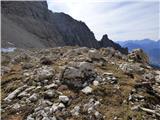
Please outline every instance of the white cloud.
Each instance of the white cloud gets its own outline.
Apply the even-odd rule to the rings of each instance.
[[[107,33],[109,37],[114,40],[118,40],[137,39],[142,39],[146,38],[155,39],[159,39],[159,33],[160,29],[159,24],[159,15],[160,17],[159,8],[159,4],[158,0],[153,1],[149,0],[144,0],[140,2],[136,2],[132,0],[121,0],[117,3],[116,0],[111,0],[107,2],[105,1],[107,0],[83,0],[79,1],[73,0],[48,0],[48,4],[49,8],[50,9],[54,12],[64,12],[70,15],[74,18],[78,20],[84,21],[93,32],[94,32],[97,39],[101,39],[102,35]],[[135,1],[139,1],[141,0],[137,0]]]

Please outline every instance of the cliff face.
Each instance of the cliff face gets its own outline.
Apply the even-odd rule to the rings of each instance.
[[[62,46],[66,44],[63,42],[61,34],[57,31],[56,27],[53,22],[50,21],[50,14],[52,14],[48,9],[47,4],[45,1],[37,2],[29,2],[31,1],[24,2],[8,1],[10,2],[3,1],[1,5],[2,7],[2,47],[6,45],[8,42],[13,43],[16,47],[25,48],[35,47],[39,48],[43,47],[47,47]]]
[[[92,31],[88,28],[86,24],[80,21],[78,21],[74,19],[68,15],[63,13],[54,13],[49,10],[48,9],[47,2],[45,1],[34,1],[36,2],[30,1],[25,2],[23,1],[19,2],[13,1],[3,1],[2,3],[1,1],[2,11],[2,47],[6,47],[11,46],[22,48],[42,48],[60,46],[74,46],[76,45],[81,46],[85,46],[91,48],[112,47],[122,52],[123,53],[127,53],[128,51],[126,49],[122,48],[117,44],[110,40],[102,39],[100,43],[96,40],[94,35]]]
[[[54,20],[58,29],[58,32],[59,30],[61,34],[62,32],[63,39],[66,45],[76,45],[90,47],[97,48],[99,47],[97,41],[94,36],[93,32],[91,32],[89,28],[88,28],[86,24],[80,21],[75,20],[68,15],[63,13],[55,13],[51,16],[53,16],[53,20]]]

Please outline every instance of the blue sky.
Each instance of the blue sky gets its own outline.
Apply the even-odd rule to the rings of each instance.
[[[68,14],[74,18],[75,19],[80,20],[85,22],[90,29],[94,32],[95,36],[99,41],[103,35],[104,34],[108,34],[109,38],[115,41],[124,40],[136,40],[148,38],[156,40],[160,39],[160,24],[159,26],[160,18],[159,20],[160,13],[159,9],[160,5],[160,1],[158,0],[117,0],[105,0],[47,0],[49,9],[53,11],[54,12],[63,12]]]

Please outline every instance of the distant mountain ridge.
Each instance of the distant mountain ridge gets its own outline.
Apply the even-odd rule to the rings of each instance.
[[[134,40],[120,41],[116,42],[118,43],[122,46],[124,47],[128,47],[129,51],[133,50],[131,49],[139,48],[143,49],[149,56],[151,64],[160,66],[160,40],[157,41],[149,39],[144,39],[142,40]]]
[[[48,6],[46,1],[3,1],[1,2],[2,14],[2,47],[7,47],[11,46],[21,48],[43,48],[59,46],[85,46],[91,48],[112,47],[117,50],[125,54],[129,53],[127,48],[123,48],[119,45],[110,40],[108,37],[103,38],[100,42],[96,40],[94,34],[88,27],[84,22],[78,21],[74,19],[70,16],[64,13],[54,13],[48,9]]]

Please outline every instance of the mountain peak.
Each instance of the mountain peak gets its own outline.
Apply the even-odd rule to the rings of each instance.
[[[105,39],[105,40],[109,40],[108,35],[106,34],[104,34],[102,38],[102,40]]]
[[[103,38],[99,41],[99,45],[102,47],[112,47],[116,50],[118,50],[122,53],[124,54],[128,54],[128,49],[126,48],[121,47],[119,44],[115,43],[111,40],[109,39],[107,34],[105,34],[101,37]]]

